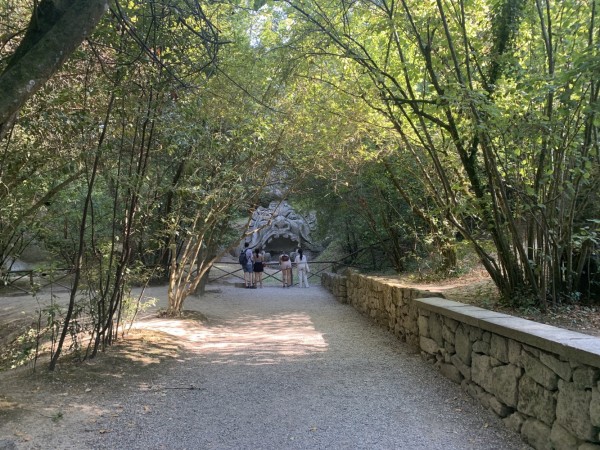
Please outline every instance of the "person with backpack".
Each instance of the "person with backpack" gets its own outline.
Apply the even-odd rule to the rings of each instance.
[[[298,279],[299,287],[303,287],[304,283],[306,288],[309,288],[308,279],[309,267],[307,261],[307,257],[303,253],[302,249],[299,248],[297,252],[296,257],[294,263],[297,267]]]
[[[244,276],[245,288],[253,288],[253,255],[252,251],[249,247],[249,243],[245,241],[244,248],[240,253],[239,262],[243,269]]]
[[[292,280],[291,279],[292,263],[289,255],[284,251],[280,256],[279,260],[282,277],[283,287],[291,287]]]

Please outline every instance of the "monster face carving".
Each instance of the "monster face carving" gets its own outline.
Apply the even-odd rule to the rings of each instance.
[[[311,241],[310,236],[310,232],[316,227],[316,218],[313,212],[307,217],[297,214],[291,206],[286,202],[275,202],[270,203],[268,208],[260,207],[255,211],[251,223],[252,239],[250,243],[251,248],[260,248],[271,254],[278,254],[284,251],[290,252],[299,247],[309,249],[317,250]]]

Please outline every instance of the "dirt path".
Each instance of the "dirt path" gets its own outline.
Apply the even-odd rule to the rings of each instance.
[[[496,417],[477,404],[392,335],[373,325],[349,306],[339,304],[320,287],[284,289],[277,287],[249,290],[222,285],[204,297],[187,300],[188,317],[177,320],[150,318],[138,322],[130,337],[102,356],[79,366],[63,364],[55,374],[12,372],[0,374],[0,449],[113,449],[190,449],[194,448],[235,449],[514,449],[527,448]],[[164,288],[154,288],[147,294],[165,299]]]

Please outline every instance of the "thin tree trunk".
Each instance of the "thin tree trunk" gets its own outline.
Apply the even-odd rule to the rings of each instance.
[[[15,51],[6,69],[0,76],[0,92],[12,94],[0,96],[0,140],[2,140],[11,127],[20,109],[51,77],[81,43],[93,31],[108,8],[107,0],[74,0],[70,1],[60,0],[42,0],[34,9],[26,36]]]
[[[80,281],[85,247],[85,237],[88,212],[91,206],[91,199],[95,183],[100,157],[102,144],[105,138],[107,127],[104,127],[101,134],[95,156],[90,179],[88,185],[88,189],[82,213],[82,219],[79,232],[79,236],[78,253],[74,270],[74,278],[70,294],[69,303],[61,334],[57,344],[57,348],[51,358],[49,366],[49,370],[53,371],[60,356],[69,327],[74,310],[76,297]],[[114,92],[110,99],[105,122],[107,122],[110,115],[115,96]]]

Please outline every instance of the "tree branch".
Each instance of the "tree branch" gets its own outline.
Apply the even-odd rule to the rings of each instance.
[[[95,28],[108,7],[107,0],[74,0],[66,5],[61,11],[62,2],[47,0],[38,5],[34,11],[30,21],[29,30],[38,30],[38,18],[39,8],[43,5],[54,8],[54,13],[45,17],[47,20],[41,33],[28,32],[14,54],[7,68],[0,76],[0,139],[4,138],[11,127],[19,111],[23,106],[51,77],[81,43]]]

